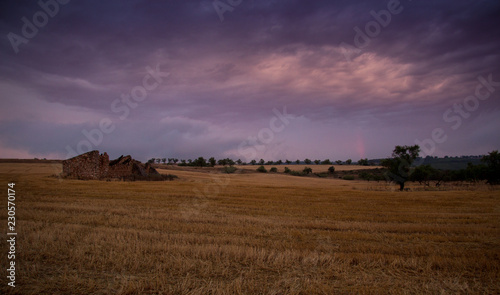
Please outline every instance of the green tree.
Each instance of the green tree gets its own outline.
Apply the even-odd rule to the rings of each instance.
[[[314,162],[317,166],[318,165],[322,162],[319,160],[314,160]]]
[[[210,164],[211,167],[212,165],[212,167],[216,165],[216,163],[217,163],[215,158],[213,157],[212,157],[208,160]]]
[[[347,161],[346,159],[346,164],[349,165],[351,165],[352,161],[353,160],[349,159]]]
[[[272,167],[270,170],[270,172],[275,173],[279,172],[278,171],[276,167]]]
[[[405,183],[409,178],[410,169],[411,165],[419,155],[420,148],[417,144],[413,146],[396,146],[392,154],[392,158],[389,158],[382,161],[381,165],[388,169],[387,177],[395,182],[400,185],[400,191],[403,191]]]
[[[260,159],[259,163],[260,165],[264,165],[265,163],[264,159]]]
[[[256,165],[257,161],[254,159],[250,161],[251,166],[252,165]]]
[[[332,174],[336,171],[335,170],[334,166],[330,166],[328,169],[328,172]]]
[[[313,162],[309,159],[307,157],[304,161],[304,163],[309,165],[310,164]]]
[[[325,160],[320,163],[323,165],[330,165],[333,163],[328,159]]]
[[[300,160],[297,159],[295,162],[297,165],[300,164]]]
[[[358,165],[367,166],[369,165],[368,159],[366,158],[364,159],[362,159],[358,160]]]
[[[312,173],[312,168],[306,167],[303,169],[303,173],[308,174]]]

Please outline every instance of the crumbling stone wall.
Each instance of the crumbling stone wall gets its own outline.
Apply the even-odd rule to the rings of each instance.
[[[135,176],[147,177],[151,175],[160,175],[152,166],[148,164],[144,166],[141,162],[135,160],[130,156],[122,156],[115,160],[110,161],[107,153],[101,154],[96,150],[72,158],[67,160],[63,161],[63,173],[65,177],[81,179],[87,179],[124,178]]]

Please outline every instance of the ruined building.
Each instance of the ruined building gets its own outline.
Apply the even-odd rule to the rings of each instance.
[[[130,155],[126,156],[122,156],[115,160],[110,161],[107,153],[101,154],[96,150],[89,152],[63,161],[63,174],[65,177],[72,178],[92,180],[114,178],[151,177],[149,176],[160,175],[149,163],[144,165],[140,162],[133,159]]]

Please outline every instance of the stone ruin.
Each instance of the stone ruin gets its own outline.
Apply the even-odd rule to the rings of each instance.
[[[63,177],[89,180],[95,180],[116,178],[127,179],[146,179],[152,176],[160,176],[158,172],[148,163],[144,165],[140,162],[133,159],[130,155],[126,156],[121,156],[117,159],[110,161],[107,153],[101,154],[96,150],[89,152],[63,161]]]

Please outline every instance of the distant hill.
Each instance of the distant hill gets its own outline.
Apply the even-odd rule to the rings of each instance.
[[[472,156],[450,157],[445,157],[441,158],[435,157],[426,157],[422,162],[421,158],[417,159],[415,162],[420,165],[429,165],[436,169],[445,170],[456,170],[465,169],[470,162],[475,165],[482,164],[481,160],[483,156]],[[379,165],[383,159],[373,159],[369,161],[370,165]]]

